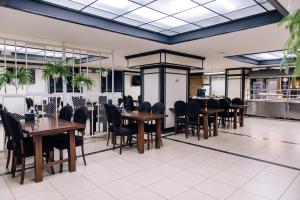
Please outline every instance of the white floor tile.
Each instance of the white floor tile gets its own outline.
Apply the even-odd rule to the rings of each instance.
[[[193,189],[191,189],[181,194],[174,199],[176,200],[216,200],[216,199],[206,194]]]
[[[125,197],[120,199],[121,200],[164,200],[166,199],[161,196],[147,189],[141,189],[143,190],[138,190],[138,191],[129,195]]]
[[[81,193],[77,195],[72,196],[67,200],[100,200],[98,199],[105,200],[114,200],[114,198],[110,195],[99,188],[96,188],[89,190],[85,192]]]
[[[144,186],[147,186],[155,182],[156,182],[164,177],[158,174],[153,172],[148,169],[146,169],[130,176],[128,176],[128,178],[137,183]]]
[[[207,177],[201,175],[190,171],[185,170],[181,170],[183,171],[180,171],[175,174],[170,176],[169,178],[178,182],[189,187],[192,187],[200,183],[206,179]]]

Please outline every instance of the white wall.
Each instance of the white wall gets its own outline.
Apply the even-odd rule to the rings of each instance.
[[[219,79],[220,78],[216,79],[212,78],[211,83],[211,94],[213,95],[220,96],[224,96],[225,94],[225,78]]]
[[[144,70],[144,101],[147,101],[151,103],[152,106],[155,103],[159,102],[159,94],[160,90],[159,85],[159,78],[158,69],[147,69],[149,70]],[[152,74],[147,74],[147,73],[151,73]]]
[[[232,99],[238,97],[240,97],[241,87],[241,79],[229,79],[228,82],[228,97]]]

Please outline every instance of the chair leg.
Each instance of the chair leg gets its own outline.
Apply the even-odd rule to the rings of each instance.
[[[59,159],[62,160],[63,160],[63,150],[59,150]],[[63,163],[60,163],[60,173],[62,173],[63,169]]]
[[[7,160],[6,164],[6,168],[8,168],[10,162],[11,154],[11,150],[8,150]]]
[[[198,140],[200,140],[200,128],[201,127],[197,126],[197,132]]]
[[[25,158],[23,157],[21,158],[22,162],[22,166],[21,175],[21,179],[20,184],[22,185],[24,183],[25,169]]]
[[[110,138],[110,131],[108,131],[107,140],[107,146],[108,146]]]
[[[84,163],[85,167],[86,166],[86,162],[84,150],[84,145],[82,144],[81,146],[82,156]]]
[[[114,134],[112,135],[113,149],[115,149],[116,141],[116,136]]]
[[[15,177],[16,167],[17,158],[14,154],[12,158],[12,162],[11,169],[12,177]]]
[[[147,147],[149,151],[150,148],[150,136],[148,132],[147,134],[147,143],[148,141]]]
[[[124,137],[125,136],[120,136],[120,149],[119,153],[121,156],[122,152],[122,144]]]
[[[54,150],[50,152],[49,153],[49,159],[52,163],[54,160]],[[54,167],[52,166],[49,168],[51,169],[51,173],[54,174],[55,174]]]

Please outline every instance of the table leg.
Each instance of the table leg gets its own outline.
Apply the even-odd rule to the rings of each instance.
[[[89,112],[89,116],[90,130],[90,135],[93,135],[93,118],[92,120],[93,116],[93,111],[90,110]]]
[[[138,121],[138,129],[137,144],[138,152],[141,154],[145,153],[144,152],[144,121]]]
[[[34,153],[35,170],[35,181],[38,182],[44,181],[43,180],[43,171],[42,154],[42,136],[33,136],[34,145],[35,155]]]
[[[218,134],[218,113],[215,113],[214,120],[214,136],[217,136]]]
[[[237,129],[237,109],[234,109],[234,129]]]
[[[240,121],[239,119],[240,123],[240,127],[243,127],[244,125],[244,108],[241,108],[240,111]]]
[[[155,144],[155,148],[158,149],[160,148],[161,144],[161,119],[156,119],[156,129]]]
[[[178,128],[177,124],[177,120],[178,118],[176,114],[175,115],[175,135],[177,132]]]
[[[68,132],[69,140],[68,157],[68,159],[69,171],[72,172],[76,171],[76,155],[75,138],[75,130],[69,130]]]
[[[208,114],[204,114],[203,117],[203,122],[204,124],[203,123],[204,135],[204,139],[208,139]]]

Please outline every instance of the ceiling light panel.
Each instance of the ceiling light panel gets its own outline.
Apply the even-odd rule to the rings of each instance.
[[[165,35],[172,36],[178,34],[178,33],[172,31],[166,30],[161,32],[161,33]]]
[[[44,0],[44,2],[48,2],[49,3],[54,4],[65,7],[76,10],[80,10],[84,8],[86,5],[76,2],[68,0],[58,0],[60,1],[54,0]]]
[[[141,27],[141,28],[156,32],[160,32],[164,30],[164,29],[159,27],[147,24],[146,24],[142,26]]]
[[[145,5],[154,1],[156,0],[132,0],[133,2],[143,5]]]
[[[72,1],[83,4],[84,5],[88,5],[96,1],[97,0],[72,0]]]
[[[266,10],[260,6],[259,5],[255,6],[254,6],[243,9],[226,14],[224,15],[232,20],[243,18],[245,17],[254,15],[266,12]]]
[[[195,24],[200,26],[203,27],[207,27],[212,26],[218,24],[224,23],[229,21],[228,19],[221,16],[217,16],[215,17],[214,17],[207,19],[196,22],[195,23]]]
[[[205,8],[206,7],[220,14],[223,14],[241,9],[252,6],[257,5],[258,4],[254,1],[252,0],[216,0],[209,3],[205,4]]]
[[[276,8],[269,3],[268,2],[261,4],[263,7],[269,11],[276,10],[274,9]]]
[[[132,10],[136,9],[140,7],[141,6],[137,4],[127,0],[99,0],[94,3],[90,5],[95,8],[96,8],[109,12],[120,15],[128,12]]]
[[[83,12],[97,16],[106,18],[111,19],[112,19],[118,16],[118,15],[108,12],[95,8],[91,7],[88,7],[82,10],[82,12]]]
[[[261,60],[271,60],[278,59],[278,57],[270,53],[261,53],[257,54],[254,54],[255,57]]]
[[[161,19],[157,21],[151,23],[151,25],[154,25],[165,29],[169,29],[173,28],[187,24],[187,22],[185,22],[176,18],[172,17],[168,17]]]
[[[212,1],[213,0],[194,0],[192,1],[196,2],[200,4],[204,4]]]
[[[123,16],[133,19],[146,23],[153,21],[155,21],[162,18],[166,17],[167,15],[164,14],[149,8],[145,7],[141,7],[141,8],[135,10]]]
[[[198,29],[201,27],[192,24],[188,24],[186,25],[181,26],[171,29],[171,31],[172,31],[180,33],[182,33]]]
[[[176,17],[182,19],[186,21],[193,22],[202,20],[208,18],[212,17],[217,16],[217,14],[201,6],[199,6],[194,8],[193,8],[182,12],[178,14],[174,15]]]
[[[144,23],[134,20],[124,17],[119,17],[115,19],[114,20],[127,24],[135,26],[139,26]]]
[[[194,7],[198,6],[199,5],[190,0],[158,0],[148,5],[147,6],[156,10],[158,10],[166,14],[171,15],[175,14]]]

